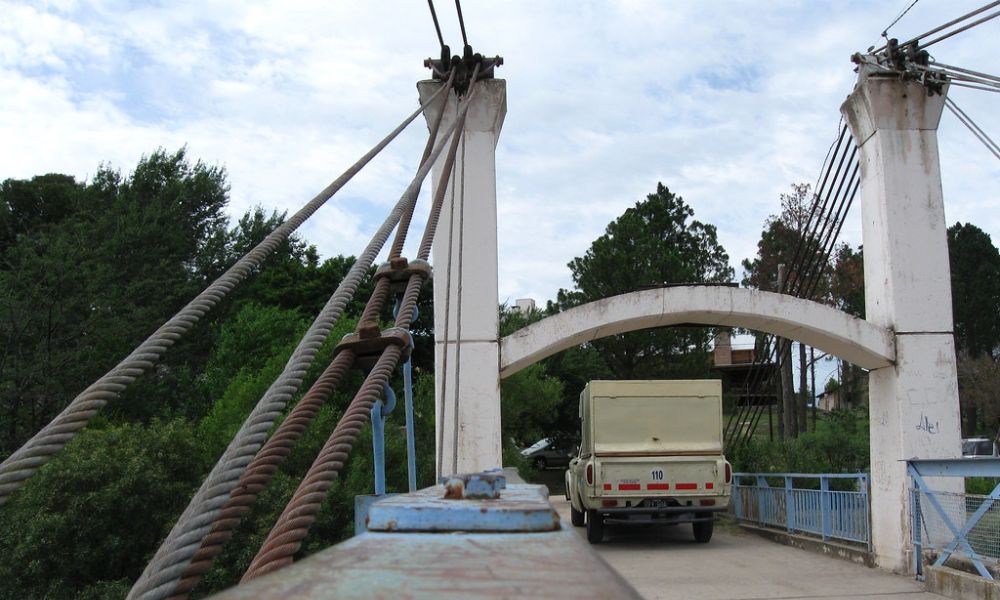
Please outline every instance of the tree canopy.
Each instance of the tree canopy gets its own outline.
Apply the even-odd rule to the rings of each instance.
[[[693,219],[694,210],[660,182],[656,190],[608,225],[604,234],[594,241],[584,255],[569,262],[575,289],[558,291],[558,308],[564,309],[618,294],[636,291],[644,287],[688,283],[722,283],[731,281],[733,274],[728,255],[718,241],[715,226]],[[672,328],[660,330],[647,330],[595,340],[592,344],[616,378],[636,378],[694,377],[708,374],[707,351],[710,333],[703,328]]]

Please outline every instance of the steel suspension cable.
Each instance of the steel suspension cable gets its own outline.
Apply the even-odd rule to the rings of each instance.
[[[311,326],[288,362],[282,375],[272,384],[239,431],[130,592],[129,597],[157,600],[170,596],[205,535],[210,532],[212,525],[239,478],[263,443],[267,433],[300,383],[320,347],[408,205],[416,200],[420,182],[424,179],[443,146],[443,141],[418,171],[415,177],[328,302]]]
[[[247,468],[220,512],[219,517],[193,557],[170,600],[184,600],[200,581],[233,533],[242,518],[297,443],[341,379],[354,363],[354,352],[348,349],[339,353],[264,445]],[[381,278],[376,286],[376,291],[369,299],[359,323],[376,319],[389,293],[388,279]],[[442,98],[439,115],[433,122],[420,164],[427,161],[433,149],[448,97],[446,93]],[[400,255],[396,248],[402,248],[410,220],[401,219],[397,227],[391,257]],[[455,74],[453,70],[443,89],[450,89]],[[403,213],[412,216],[414,203]]]
[[[104,405],[116,398],[143,373],[152,368],[169,348],[237,285],[246,278],[282,243],[305,221],[349,181],[422,112],[438,96],[439,91],[435,94],[340,176],[271,233],[182,309],[161,326],[115,367],[87,388],[69,403],[65,409],[26,443],[0,464],[0,505],[69,442]]]
[[[981,143],[996,157],[1000,160],[1000,147],[960,108],[957,105],[951,98],[945,98],[945,106],[957,117],[962,124],[966,126]]]
[[[402,356],[402,348],[390,345],[381,355],[306,475],[241,580],[245,582],[274,571],[291,563],[315,519],[323,499],[349,458],[349,454],[383,389]],[[423,276],[416,274],[410,276],[394,325],[407,331],[410,327],[418,295],[423,284]],[[453,163],[458,140],[462,137],[465,119],[474,91],[473,84],[456,121],[445,136],[454,133],[448,159]],[[432,239],[436,225],[434,215],[440,212],[432,209],[432,215],[428,221],[424,237]],[[443,197],[447,178],[441,177],[435,197],[436,205]],[[426,254],[421,253],[418,257],[425,258]]]
[[[464,45],[469,46],[468,42],[461,5],[460,0],[456,0],[456,8]]]
[[[1000,5],[1000,0],[995,0],[975,10],[965,14],[944,24],[912,38],[903,43],[899,44],[900,47],[909,45],[921,39],[934,34],[990,9]],[[881,52],[887,48],[887,45],[884,45],[872,52],[876,53]]]
[[[416,204],[412,204],[404,213],[390,252],[390,258],[401,256],[414,210]],[[445,94],[438,113],[435,117],[431,127],[429,137],[420,160],[420,165],[427,161],[433,149],[445,113],[449,95]],[[452,68],[449,77],[442,87],[449,90],[453,87],[457,69]]]
[[[1000,16],[1000,10],[963,26],[957,29],[944,34],[928,42],[923,43],[921,47],[925,49],[939,42],[947,39],[959,33],[960,33]]]
[[[433,22],[440,45],[443,48],[445,45],[441,31],[438,19],[433,2],[433,0],[428,0],[428,3]]]
[[[824,158],[824,162],[817,180],[817,187],[804,230],[797,241],[792,264],[797,265],[800,260],[804,240],[812,237],[816,228],[813,224],[817,209],[823,200],[820,215],[825,212],[826,197],[824,193],[832,168],[840,151],[847,132],[847,125],[840,127],[839,134],[828,150],[827,154]],[[760,385],[763,375],[760,370],[765,362],[770,362],[771,346],[771,336],[767,336],[764,341],[767,353],[756,354],[750,368],[744,378],[744,385],[749,396]],[[739,425],[748,413],[752,413],[758,409],[756,404],[750,402],[739,407],[737,411],[728,421],[724,433],[724,439],[731,439],[731,436],[738,432]],[[779,292],[784,294],[789,287],[790,276],[783,283]],[[797,268],[789,271],[797,273]],[[823,221],[822,216],[817,223]],[[766,360],[761,357],[766,356]]]
[[[828,236],[827,232],[834,229],[832,223],[838,220],[834,215],[834,207],[846,180],[853,179],[853,174],[848,178],[843,170],[845,159],[848,163],[853,162],[857,149],[855,144],[848,142],[839,162],[835,159],[840,152],[841,144],[847,130],[845,125],[841,131],[832,160],[825,165],[824,172],[821,176],[823,182],[810,212],[810,223],[817,206],[823,201],[819,212],[821,216],[817,222],[817,227],[807,227],[807,232],[800,236],[792,266],[788,272],[796,274],[796,285],[787,284],[790,278],[786,279],[786,285],[782,287],[781,293],[787,292],[799,297],[811,297],[812,291],[802,294],[803,282],[810,280],[817,249],[822,254],[826,245],[825,240]],[[763,412],[763,405],[747,403],[727,425],[726,435],[730,440],[734,434],[738,438],[730,443],[736,444],[741,442],[744,436],[739,432],[739,425],[746,414],[750,414],[750,428],[746,433],[747,439],[754,432]],[[758,388],[763,378],[762,364],[766,361],[760,361],[756,358],[744,381],[748,394]],[[771,354],[780,349],[778,344],[772,345],[773,336],[767,336],[764,345],[768,363],[773,362]],[[800,271],[798,264],[803,240],[808,240],[806,256],[811,257],[805,269]],[[831,181],[829,190],[825,193],[827,179],[834,163],[838,163],[836,173]],[[783,365],[783,355],[779,352],[778,369]],[[838,190],[832,194],[833,203],[829,203],[834,186]],[[840,208],[844,205],[843,197],[840,202]],[[829,204],[830,210],[828,214],[826,208]],[[857,174],[857,164],[853,172]],[[838,217],[841,211],[836,209]],[[817,237],[817,228],[821,229]],[[839,236],[839,226],[837,230]]]
[[[242,476],[223,507],[209,534],[205,537],[184,573],[170,600],[185,600],[210,568],[214,559],[220,552],[252,505],[294,447],[354,362],[354,353],[348,350],[338,354],[320,377],[290,413],[254,458]]]

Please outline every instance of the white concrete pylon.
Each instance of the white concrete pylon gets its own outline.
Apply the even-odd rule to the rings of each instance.
[[[454,170],[449,182],[433,248],[435,341],[436,471],[438,476],[485,470],[501,466],[500,402],[499,393],[499,344],[496,183],[495,149],[506,111],[505,80],[487,79],[479,82],[465,122],[464,137],[459,147]],[[440,131],[444,131],[457,116],[458,98],[450,91]],[[443,83],[436,81],[422,81],[417,85],[421,101],[425,101]],[[434,167],[433,178],[435,189],[440,179],[446,151]],[[432,123],[441,105],[436,103],[424,113],[428,124]]]
[[[912,563],[911,506],[905,459],[958,457],[960,453],[960,425],[952,314],[950,273],[936,131],[944,103],[944,94],[931,95],[919,82],[903,81],[897,76],[881,76],[862,65],[857,85],[841,109],[860,148],[866,317],[870,322],[895,331],[896,364],[872,370],[869,379],[871,475],[872,540],[878,566],[895,571],[906,571]]]

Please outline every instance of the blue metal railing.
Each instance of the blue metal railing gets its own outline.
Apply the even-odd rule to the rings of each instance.
[[[964,478],[950,486],[947,480],[939,479],[928,482],[927,478],[951,478],[982,477],[1000,481],[1000,458],[977,458],[973,459],[952,459],[912,460],[907,462],[908,472],[913,481],[911,494],[912,538],[915,547],[914,566],[918,578],[923,578],[924,549],[938,552],[934,566],[942,566],[952,555],[960,555],[969,559],[979,575],[988,580],[995,579],[986,564],[996,568],[1000,560],[1000,501],[1000,482],[996,483],[989,495],[966,494],[956,490],[964,490]],[[937,483],[939,489],[933,489],[930,483]]]
[[[864,473],[841,474],[763,473],[734,473],[733,479],[731,508],[739,521],[764,527],[783,529],[787,531],[815,535],[824,540],[834,539],[864,544],[870,551],[871,547],[868,474]],[[832,480],[848,481],[847,490],[831,489]],[[809,487],[796,487],[796,481],[810,481],[813,485]],[[781,480],[782,485],[771,485],[769,481]],[[815,489],[816,480],[820,486]]]

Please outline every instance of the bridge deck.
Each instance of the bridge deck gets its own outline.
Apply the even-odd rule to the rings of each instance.
[[[649,529],[618,527],[608,525],[604,543],[592,547],[646,599],[806,599],[821,598],[825,600],[871,598],[932,600],[944,597],[924,591],[922,584],[909,577],[894,575],[878,570],[775,543],[733,527],[717,528],[711,542],[706,545],[695,543],[689,526]],[[549,498],[565,522],[569,523],[569,504],[562,496],[553,496]],[[585,538],[584,528],[577,528],[577,533]]]

